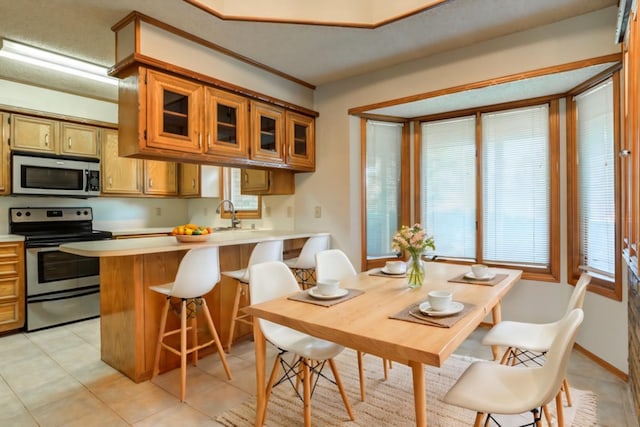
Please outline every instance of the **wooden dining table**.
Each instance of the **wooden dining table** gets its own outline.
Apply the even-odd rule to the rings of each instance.
[[[449,281],[469,271],[468,266],[439,262],[427,262],[423,287],[412,289],[408,287],[406,279],[363,272],[352,278],[341,281],[341,288],[362,290],[361,294],[353,298],[328,307],[282,298],[247,307],[246,311],[256,318],[264,319],[356,350],[408,365],[412,372],[416,426],[426,427],[426,387],[424,375],[424,364],[440,367],[444,362],[491,312],[491,322],[496,323],[501,320],[500,305],[502,299],[521,278],[522,270],[492,268],[490,272],[505,275],[496,285],[457,283]],[[447,290],[453,292],[453,300],[473,307],[451,327],[439,327],[390,318],[410,305],[427,300],[427,293],[432,290]],[[257,395],[256,414],[261,414],[266,401],[265,379],[266,343],[258,322],[254,321],[253,331],[255,343]],[[262,426],[265,421],[256,415],[255,426]],[[496,359],[498,349],[493,349]]]

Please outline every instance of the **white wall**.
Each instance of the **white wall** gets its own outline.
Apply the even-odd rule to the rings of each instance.
[[[296,226],[320,228],[332,234],[334,246],[344,249],[356,266],[361,266],[360,159],[359,120],[346,114],[350,108],[431,91],[619,52],[619,47],[613,43],[617,9],[613,7],[546,26],[388,68],[383,70],[325,85],[317,88],[315,108],[321,114],[316,123],[317,171],[313,174],[299,174],[296,181]],[[627,335],[626,302],[612,301],[590,293],[585,302],[586,319],[579,334],[578,343],[623,372],[627,372]],[[523,281],[507,296],[503,308],[503,318],[540,321],[553,320],[562,315],[571,288],[566,283],[566,262],[563,260],[561,284]],[[323,218],[315,220],[311,206],[323,206]],[[563,235],[566,235],[566,198],[562,198]],[[566,245],[562,243],[561,253],[566,255]],[[563,175],[563,196],[567,190]]]

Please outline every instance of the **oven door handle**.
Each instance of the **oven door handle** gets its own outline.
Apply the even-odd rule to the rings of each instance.
[[[32,297],[28,298],[28,303],[36,303],[41,302],[56,301],[85,296],[95,294],[100,292],[99,286],[88,289],[84,292],[71,292],[73,293],[66,292],[63,294],[59,294],[40,296]]]
[[[47,248],[56,247],[60,246],[60,242],[52,242],[48,243],[42,242],[37,242],[39,243],[25,244],[25,248],[30,249]]]

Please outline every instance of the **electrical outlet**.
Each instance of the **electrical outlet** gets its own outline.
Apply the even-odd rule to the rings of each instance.
[[[293,215],[293,208],[291,206],[287,206],[287,217],[292,217]]]
[[[160,207],[156,207],[155,210],[155,215],[157,216],[161,216],[162,214],[162,209]]]
[[[271,208],[270,206],[266,206],[264,210],[265,217],[270,217],[271,215]]]
[[[321,206],[315,206],[314,215],[315,218],[321,218],[322,213],[321,212]]]

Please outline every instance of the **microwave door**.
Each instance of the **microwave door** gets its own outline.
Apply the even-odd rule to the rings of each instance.
[[[99,194],[99,185],[91,186],[89,182],[89,176],[91,172],[87,163],[82,161],[24,156],[13,156],[13,194],[77,196],[84,197],[91,195],[97,195],[95,191],[89,192],[88,190],[97,188]],[[99,168],[99,164],[97,163],[90,166]]]

